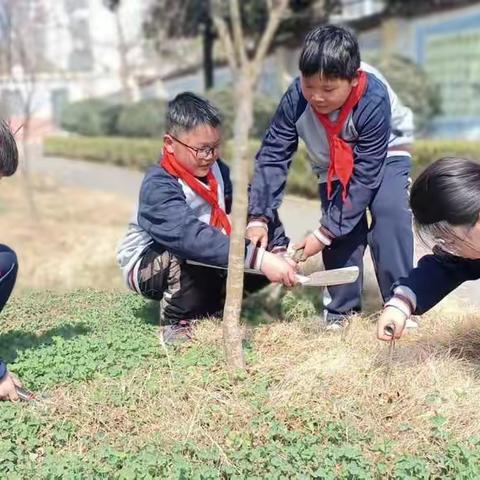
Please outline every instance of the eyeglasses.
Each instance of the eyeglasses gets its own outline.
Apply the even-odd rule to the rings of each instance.
[[[203,147],[201,148],[197,148],[184,143],[174,136],[170,135],[171,138],[182,145],[190,149],[195,152],[196,159],[203,160],[207,159],[214,156],[215,152],[219,152],[220,145]]]

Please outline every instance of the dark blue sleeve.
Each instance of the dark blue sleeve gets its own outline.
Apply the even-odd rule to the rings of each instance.
[[[307,105],[301,93],[297,79],[289,88],[282,98],[262,142],[261,146],[256,156],[254,172],[249,191],[249,217],[265,217],[272,222],[274,218],[274,210],[277,210],[281,203],[286,184],[288,171],[294,154],[298,146],[298,135],[296,127],[296,120]]]
[[[233,188],[230,176],[230,170],[228,166],[221,160],[217,160],[218,165],[221,173],[224,184],[224,194],[226,211],[227,215],[231,213],[233,197]]]
[[[430,254],[421,258],[416,268],[411,271],[408,277],[399,280],[396,284],[409,287],[415,293],[417,305],[414,314],[422,314],[432,308],[451,292],[466,281],[480,278],[480,262],[468,260],[446,254]]]
[[[0,359],[0,380],[5,376],[7,372],[7,368],[5,363],[4,361]]]
[[[217,229],[199,220],[188,205],[182,189],[177,180],[165,173],[160,173],[153,175],[147,176],[142,185],[140,192],[138,216],[138,223],[155,241],[180,258],[189,259],[216,266],[226,266],[228,262],[229,238]]]
[[[337,188],[332,198],[324,208],[325,213],[322,217],[321,224],[331,232],[333,236],[339,237],[350,233],[363,216],[383,178],[391,126],[391,115],[390,104],[386,90],[378,85],[374,86],[380,90],[379,94],[364,96],[353,113],[353,122],[358,132],[358,139],[353,147],[354,161],[354,169],[348,190],[348,198],[343,203],[341,189]]]

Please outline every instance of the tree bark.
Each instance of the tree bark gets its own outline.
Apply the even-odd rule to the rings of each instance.
[[[213,28],[213,24],[210,12],[209,2],[208,0],[203,35],[203,54],[204,76],[204,80],[205,90],[208,90],[214,87],[214,74],[213,55],[213,51],[215,36]]]
[[[234,196],[232,214],[232,232],[230,245],[227,284],[227,292],[223,318],[223,336],[228,369],[232,371],[240,370],[245,368],[242,344],[242,331],[239,325],[243,295],[245,244],[245,234],[248,200],[247,190],[248,184],[248,177],[247,173],[249,164],[248,151],[248,135],[252,122],[253,86],[249,70],[244,68],[235,84],[236,113],[234,133]]]

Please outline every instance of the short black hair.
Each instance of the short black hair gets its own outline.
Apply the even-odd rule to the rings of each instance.
[[[207,124],[215,128],[221,125],[222,119],[220,113],[216,107],[211,104],[208,100],[191,92],[184,92],[179,94],[172,100],[168,103],[168,107],[166,119],[166,132],[176,135],[189,131],[203,124]]]
[[[299,61],[299,68],[302,74],[307,77],[315,74],[319,74],[326,77],[351,80],[355,77],[360,66],[360,52],[357,39],[353,33],[346,28],[334,25],[326,25],[316,27],[307,34],[304,42]]]
[[[480,208],[480,164],[472,160],[455,157],[444,157],[434,162],[425,169],[413,183],[410,196],[410,203],[416,226],[420,235],[442,238],[452,235],[450,226],[472,226],[479,220]]]
[[[0,121],[0,174],[3,176],[11,176],[16,172],[18,165],[18,151],[15,139],[10,127],[6,121]]]

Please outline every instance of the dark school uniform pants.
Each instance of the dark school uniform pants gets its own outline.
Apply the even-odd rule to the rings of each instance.
[[[221,315],[223,310],[225,300],[226,270],[188,264],[157,244],[153,244],[144,252],[138,271],[138,284],[141,294],[145,297],[160,302],[161,324],[175,324],[182,320],[188,320]],[[261,289],[270,282],[262,275],[246,274],[244,281],[245,291],[249,293]]]
[[[371,224],[368,226],[366,213],[357,225],[349,234],[335,240],[331,247],[323,249],[323,258],[326,270],[350,266],[358,266],[360,270],[359,279],[354,283],[326,288],[324,297],[325,313],[327,323],[336,322],[353,313],[361,311],[363,282],[363,259],[366,246],[370,247],[371,254],[380,291],[385,302],[390,298],[392,285],[400,278],[408,275],[413,266],[414,246],[412,223],[412,216],[409,205],[409,192],[411,161],[409,156],[395,156],[387,158],[383,180],[368,208],[371,215]],[[323,205],[327,204],[326,184],[320,184],[320,197]]]
[[[7,246],[0,244],[0,312],[7,302],[10,296],[15,284],[18,268],[17,258],[15,252]]]

